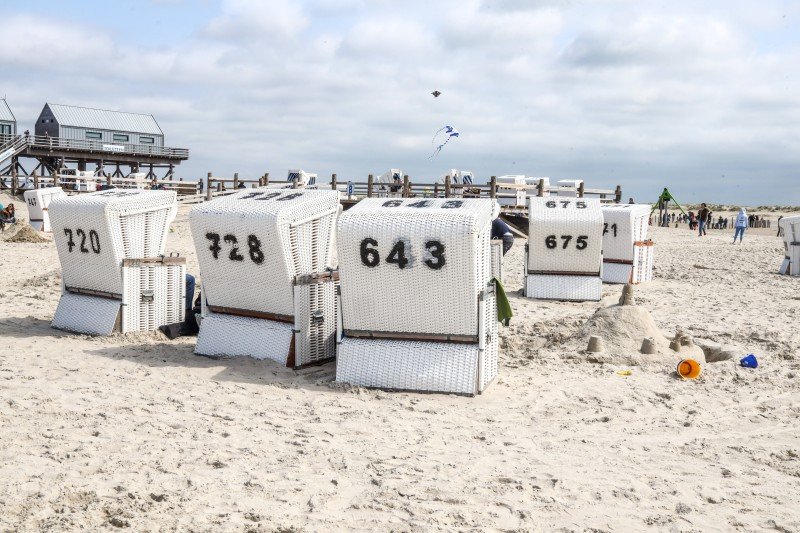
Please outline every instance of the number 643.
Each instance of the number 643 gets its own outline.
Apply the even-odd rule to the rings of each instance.
[[[424,250],[425,250],[423,263],[433,270],[439,270],[446,264],[445,253],[445,246],[442,242],[435,240],[427,240],[424,244]],[[378,244],[377,240],[368,237],[362,240],[360,244],[360,256],[362,264],[370,268],[377,267],[380,263],[380,256],[377,248]],[[387,264],[396,264],[400,269],[404,269],[412,262],[406,254],[411,255],[411,249],[407,250],[407,241],[403,240],[397,240],[390,251],[385,260]],[[408,248],[411,248],[410,242]]]

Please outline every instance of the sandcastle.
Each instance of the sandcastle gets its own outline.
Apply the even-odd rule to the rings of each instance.
[[[646,308],[635,303],[632,284],[625,284],[618,304],[598,309],[587,321],[581,329],[581,334],[588,339],[587,353],[601,354],[602,361],[626,364],[645,364],[649,362],[664,363],[690,358],[705,362],[703,350],[694,344],[692,337],[684,331],[678,330],[671,340],[664,336]]]

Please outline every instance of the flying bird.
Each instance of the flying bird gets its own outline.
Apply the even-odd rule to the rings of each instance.
[[[441,92],[437,90],[434,90],[431,94],[436,98],[441,95]]]

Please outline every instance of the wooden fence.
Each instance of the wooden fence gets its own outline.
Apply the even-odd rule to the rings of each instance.
[[[558,187],[546,187],[543,179],[536,185],[517,185],[505,183],[498,184],[496,177],[492,176],[488,184],[463,184],[453,183],[450,176],[446,176],[443,183],[413,183],[408,175],[404,175],[402,183],[376,183],[373,174],[368,175],[366,182],[350,181],[339,181],[336,173],[332,174],[329,185],[332,190],[348,193],[351,184],[353,189],[344,202],[353,202],[363,198],[390,196],[406,198],[421,197],[516,198],[515,192],[504,192],[505,190],[522,189],[529,191],[536,191],[537,196],[558,192]],[[218,195],[230,194],[241,188],[254,187],[269,187],[269,172],[256,179],[241,179],[236,172],[233,178],[219,178],[209,172],[206,181],[205,199],[209,200]],[[621,202],[622,188],[618,185],[615,190],[601,189],[586,189],[582,183],[576,191],[578,197],[596,196],[603,200]],[[297,188],[297,182],[282,182],[281,185],[287,188]],[[317,188],[324,188],[323,183],[317,183]]]
[[[408,175],[404,175],[402,183],[377,183],[373,174],[367,175],[367,181],[339,181],[336,173],[332,174],[330,184],[316,183],[317,188],[328,187],[346,194],[345,204],[352,204],[363,198],[391,196],[406,198],[422,197],[508,198],[516,198],[516,192],[521,189],[543,196],[558,192],[558,187],[546,187],[543,178],[535,185],[518,185],[507,183],[498,183],[496,177],[492,176],[487,184],[465,184],[453,183],[451,176],[446,176],[443,183],[413,183]],[[269,172],[257,178],[240,178],[237,172],[230,178],[218,177],[209,172],[205,181],[187,181],[156,179],[156,187],[176,191],[181,202],[195,202],[208,201],[217,196],[231,194],[243,188],[270,187]],[[34,173],[30,178],[33,188],[44,186],[61,186],[70,194],[81,193],[79,182],[86,182],[88,178],[57,176],[48,177],[38,176]],[[577,197],[596,196],[605,201],[621,203],[622,189],[618,184],[615,190],[601,189],[586,189],[582,183],[576,190]],[[107,176],[99,177],[95,180],[108,187],[124,188],[151,187],[152,180],[142,181],[137,179]],[[20,186],[19,178],[14,171],[11,177],[10,189],[13,196],[31,187]],[[278,187],[297,188],[298,182],[280,181]],[[523,206],[502,206],[507,210],[522,209]]]

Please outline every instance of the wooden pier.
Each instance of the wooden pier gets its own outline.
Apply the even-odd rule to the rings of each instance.
[[[173,181],[175,166],[188,159],[189,149],[122,143],[111,143],[100,141],[80,140],[46,136],[26,135],[0,135],[0,188],[11,189],[14,195],[18,189],[26,189],[35,177],[52,179],[56,178],[60,170],[71,165],[81,171],[87,170],[87,165],[94,165],[97,178],[103,180],[109,177],[113,179],[124,178],[133,173],[145,172],[149,179],[155,178],[158,173],[163,170],[163,181]],[[29,164],[30,172],[22,162],[26,160],[32,161],[32,168]]]

